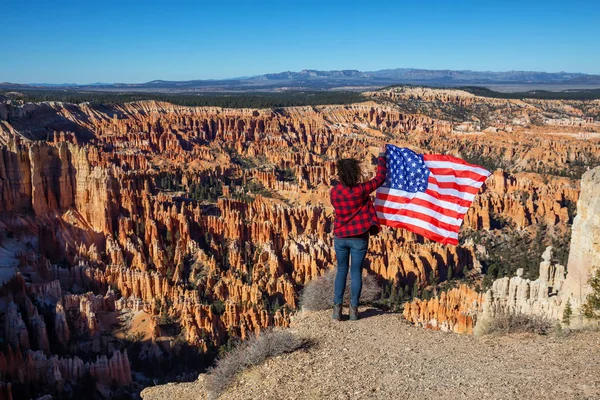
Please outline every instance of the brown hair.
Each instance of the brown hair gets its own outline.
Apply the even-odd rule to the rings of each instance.
[[[349,187],[353,187],[357,185],[361,182],[362,176],[362,171],[360,166],[360,162],[356,159],[352,158],[348,158],[344,159],[337,160],[336,167],[338,178],[345,186]]]

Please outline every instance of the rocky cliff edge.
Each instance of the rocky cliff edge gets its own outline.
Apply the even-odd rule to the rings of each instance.
[[[329,312],[302,312],[294,316],[290,330],[298,335],[314,339],[315,345],[307,349],[277,357],[240,374],[233,385],[222,395],[222,399],[377,399],[402,398],[406,399],[453,398],[457,399],[546,398],[600,398],[600,389],[595,367],[600,356],[600,333],[591,331],[574,333],[564,337],[544,336],[495,336],[481,337],[451,334],[414,327],[403,321],[399,314],[382,313],[374,309],[363,310],[366,317],[356,322],[331,320]],[[145,389],[142,393],[143,400],[190,399],[206,399],[206,393],[203,386],[204,374],[196,382],[164,385]]]

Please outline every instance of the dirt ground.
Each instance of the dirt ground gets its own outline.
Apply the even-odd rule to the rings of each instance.
[[[374,309],[365,309],[361,321],[331,321],[330,312],[301,312],[295,316],[290,330],[297,334],[314,340],[315,344],[310,348],[274,358],[239,375],[235,383],[222,395],[222,399],[438,399],[600,399],[600,332],[594,331],[573,332],[569,334],[544,336],[528,335],[490,336],[479,337],[438,332],[412,326],[403,321],[399,314],[382,313]],[[179,399],[177,400],[206,399],[202,374],[197,382],[165,385],[145,389],[142,393],[143,400]]]

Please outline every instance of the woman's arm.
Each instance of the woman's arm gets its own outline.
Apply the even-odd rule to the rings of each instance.
[[[385,151],[385,145],[381,147],[377,162],[377,169],[376,176],[372,179],[360,185],[364,191],[366,195],[370,194],[378,188],[384,183],[386,177],[387,169]]]

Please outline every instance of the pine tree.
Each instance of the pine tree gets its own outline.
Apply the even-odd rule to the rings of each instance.
[[[384,281],[383,286],[381,293],[381,297],[380,300],[383,301],[388,297],[389,293],[389,288],[387,283],[385,282]]]
[[[418,286],[416,282],[414,283],[413,284],[411,298],[415,298],[418,297]]]
[[[563,312],[562,322],[567,326],[570,326],[570,320],[573,312],[572,309],[570,301],[570,299],[568,299]]]
[[[167,268],[166,275],[169,280],[173,280],[172,279],[174,275],[174,270],[172,266],[170,266]]]
[[[468,265],[466,265],[464,266],[462,271],[463,277],[467,277],[467,276],[469,273],[469,269]]]
[[[401,304],[404,297],[404,292],[402,288],[402,287],[399,286],[398,289],[398,291],[396,299],[395,298],[396,305],[400,305]]]
[[[434,286],[438,284],[439,283],[438,278],[434,271],[433,270],[429,273],[428,277],[428,281],[429,285],[433,285]]]
[[[280,302],[278,297],[276,297],[273,305],[272,306],[272,310],[274,313],[281,308]]]
[[[390,304],[393,304],[393,308],[395,312],[399,312],[401,309],[401,305],[403,301],[404,293],[404,292],[401,286],[398,286],[397,293],[396,297],[394,299],[390,299]]]
[[[583,305],[583,313],[586,318],[595,320],[600,319],[600,268],[598,268],[588,282],[591,287],[592,291],[591,293],[587,295],[585,303]]]
[[[394,302],[397,295],[397,293],[396,286],[392,286],[390,294],[388,301],[388,303],[391,307],[392,306]]]

